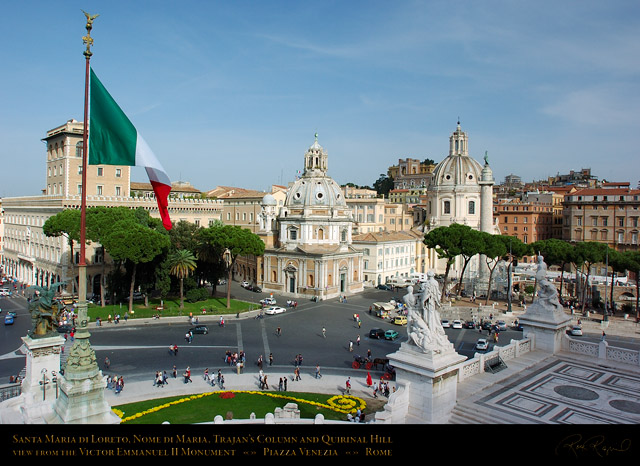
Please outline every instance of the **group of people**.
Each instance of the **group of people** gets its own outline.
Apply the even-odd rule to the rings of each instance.
[[[124,380],[122,376],[118,377],[119,376],[115,375],[112,377],[107,377],[107,388],[110,389],[114,389],[115,393],[118,394],[123,390],[124,386]]]
[[[215,379],[211,373],[210,373],[208,368],[206,368],[204,372],[203,377],[206,383],[210,384],[215,387],[216,383],[217,383],[220,388],[224,390],[224,377],[220,369],[217,372],[217,376]]]
[[[227,350],[224,358],[224,362],[230,366],[235,366],[239,363],[245,364],[245,353],[242,351],[238,352],[234,352]]]

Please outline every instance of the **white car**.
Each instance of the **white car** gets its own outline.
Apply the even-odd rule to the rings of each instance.
[[[247,281],[243,281],[241,284],[241,287],[246,288],[250,285],[249,284]]]
[[[283,313],[287,310],[285,308],[273,306],[274,307],[270,307],[264,310],[264,313],[268,315],[273,315]]]
[[[485,339],[479,339],[476,344],[475,347],[476,350],[481,351],[486,351],[488,348],[489,344],[487,340]]]
[[[579,326],[572,326],[568,331],[569,334],[573,336],[581,336],[583,335],[582,330],[583,329]]]
[[[460,320],[454,320],[452,324],[452,328],[457,329],[461,329],[463,328],[462,321]]]
[[[0,292],[0,296],[10,296],[10,294],[9,290],[5,289],[1,289]]]
[[[276,302],[275,298],[272,298],[268,297],[270,298],[265,298],[261,300],[260,299],[260,304],[267,305],[275,305],[276,303]]]
[[[450,328],[451,325],[450,324],[449,320],[445,319],[444,318],[441,322],[443,328]]]

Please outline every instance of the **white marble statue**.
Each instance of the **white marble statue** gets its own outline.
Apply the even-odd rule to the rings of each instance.
[[[542,255],[538,255],[537,258],[538,266],[536,272],[536,280],[538,288],[536,302],[543,307],[553,310],[561,310],[562,308],[559,302],[557,289],[555,285],[547,279],[547,268]]]
[[[408,308],[407,329],[409,340],[424,351],[433,350],[437,352],[450,344],[442,327],[438,309],[440,306],[440,289],[432,271],[428,271],[427,280],[422,283],[420,294],[414,295],[412,286],[407,287],[407,293],[403,299]]]

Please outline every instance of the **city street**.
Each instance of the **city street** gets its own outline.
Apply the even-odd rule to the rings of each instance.
[[[257,360],[262,355],[264,371],[276,375],[292,375],[296,356],[303,355],[302,374],[314,374],[317,363],[323,372],[341,373],[366,376],[366,368],[353,369],[352,364],[356,355],[366,357],[370,349],[372,358],[384,358],[397,350],[401,342],[406,341],[406,326],[399,326],[368,312],[373,303],[403,296],[404,290],[394,292],[375,289],[369,289],[359,295],[349,297],[345,303],[337,299],[317,302],[299,300],[296,308],[286,307],[286,298],[274,295],[278,304],[287,309],[283,314],[266,315],[262,318],[226,316],[224,327],[219,326],[219,316],[199,316],[200,323],[207,326],[208,334],[194,334],[190,344],[185,338],[185,334],[192,326],[188,318],[170,318],[139,322],[121,320],[119,324],[105,323],[100,327],[90,326],[91,342],[103,373],[121,375],[128,380],[151,379],[157,370],[171,372],[174,364],[179,374],[189,365],[194,375],[199,375],[206,367],[212,372],[232,372],[237,369],[224,364],[225,352],[245,352],[246,358],[245,371],[258,372]],[[7,384],[10,375],[16,375],[25,366],[25,357],[19,350],[22,343],[20,339],[31,325],[24,298],[0,298],[2,313],[13,309],[18,315],[13,325],[2,326],[0,348],[0,380]],[[457,351],[464,356],[474,357],[476,340],[487,337],[486,330],[446,328],[445,331]],[[255,302],[269,295],[247,291],[234,282],[231,287],[234,298]],[[396,330],[400,334],[396,340],[369,339],[369,331],[374,328]],[[513,339],[522,339],[522,332],[510,329],[500,332],[498,344],[507,344]],[[374,377],[384,374],[382,366],[370,370]],[[174,355],[168,350],[171,345],[178,345],[178,354]],[[103,364],[107,356],[112,364],[107,371]],[[584,339],[596,340],[599,335],[584,335]],[[359,315],[360,326],[354,318],[354,313]],[[488,352],[494,347],[491,341]],[[270,366],[270,354],[274,360]]]

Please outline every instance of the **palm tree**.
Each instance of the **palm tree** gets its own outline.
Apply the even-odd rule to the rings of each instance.
[[[196,267],[196,257],[188,250],[184,249],[180,249],[171,254],[168,259],[170,267],[170,273],[180,279],[180,309],[184,308],[183,286],[184,278],[188,276]]]

